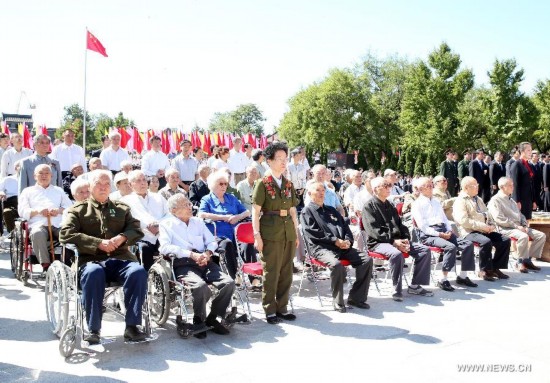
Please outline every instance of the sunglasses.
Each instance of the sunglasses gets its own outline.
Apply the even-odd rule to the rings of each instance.
[[[388,183],[384,183],[380,186],[386,188],[391,188],[392,186],[392,184]]]
[[[228,183],[226,182],[221,182],[217,184],[220,186],[228,186]]]

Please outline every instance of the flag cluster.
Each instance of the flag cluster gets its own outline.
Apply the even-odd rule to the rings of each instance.
[[[211,133],[207,132],[203,134],[197,131],[189,133],[184,133],[179,130],[170,129],[162,130],[155,130],[151,129],[141,133],[136,127],[119,127],[115,129],[121,136],[121,141],[120,146],[129,151],[135,151],[141,154],[143,150],[151,150],[150,137],[157,136],[161,138],[161,145],[162,151],[166,154],[175,153],[179,152],[181,142],[187,140],[191,142],[192,148],[200,148],[209,155],[211,155],[211,146],[214,145],[226,146],[232,149],[234,139],[239,136],[230,133],[218,132]],[[263,135],[257,137],[251,133],[247,133],[241,137],[243,145],[248,143],[254,148],[264,149],[267,145],[267,137]]]

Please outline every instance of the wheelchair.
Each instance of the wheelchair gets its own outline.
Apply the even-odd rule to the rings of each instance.
[[[10,250],[11,269],[14,274],[15,278],[27,285],[29,280],[39,280],[42,274],[43,273],[32,270],[34,265],[39,265],[39,262],[36,256],[33,252],[28,223],[25,219],[19,218],[15,222],[15,228],[11,234],[9,252]],[[60,259],[62,248],[57,240],[55,240],[53,245],[54,249],[54,259]]]
[[[84,339],[86,334],[85,325],[85,315],[79,283],[78,264],[79,255],[76,246],[67,243],[63,250],[62,257],[64,261],[68,249],[74,253],[74,259],[71,268],[61,261],[54,261],[49,268],[46,277],[45,294],[46,314],[53,333],[60,338],[59,347],[60,354],[66,358],[72,354],[78,343],[81,348],[86,348],[90,345]],[[103,303],[104,310],[115,314],[124,318],[126,310],[124,303],[123,291],[120,284],[110,282],[106,288]],[[157,339],[159,335],[152,332],[149,310],[149,297],[147,294],[142,309],[142,326],[147,336],[146,340],[141,342],[126,341],[125,343],[138,343],[147,342]],[[112,343],[113,339],[102,338],[101,344]]]
[[[178,334],[185,339],[210,329],[205,324],[197,325],[193,324],[192,299],[192,290],[181,280],[176,277],[174,269],[175,254],[166,254],[160,256],[150,269],[148,276],[148,298],[150,306],[150,320],[160,326],[164,325],[167,321],[171,314],[175,314]],[[236,288],[231,303],[230,310],[222,320],[223,325],[230,328],[236,323],[249,324],[251,319],[249,304],[246,296]],[[222,272],[227,273],[223,252],[213,254],[219,257]],[[214,295],[217,291],[212,286]]]

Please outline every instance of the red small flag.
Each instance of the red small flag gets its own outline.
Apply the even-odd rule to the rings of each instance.
[[[101,43],[93,34],[88,31],[87,32],[87,49],[98,52],[99,53],[105,57],[108,57],[107,53],[105,48]]]

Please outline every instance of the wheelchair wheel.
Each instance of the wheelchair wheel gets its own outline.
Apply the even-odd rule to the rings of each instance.
[[[45,298],[47,319],[50,322],[53,333],[60,336],[66,328],[68,323],[69,305],[69,293],[67,277],[65,270],[65,266],[59,261],[55,261],[48,270],[46,278],[45,291]]]
[[[75,348],[76,344],[76,329],[72,326],[63,331],[60,340],[59,347],[59,351],[62,356],[66,358],[72,354]]]
[[[12,233],[12,237],[10,243],[10,252],[11,264],[12,270],[16,279],[21,280],[23,274],[24,260],[23,262],[24,254],[22,236],[21,231],[16,228]]]
[[[148,280],[148,297],[149,303],[150,319],[160,326],[166,322],[169,316],[170,310],[170,296],[168,276],[163,266],[159,263],[155,263],[149,271]]]

